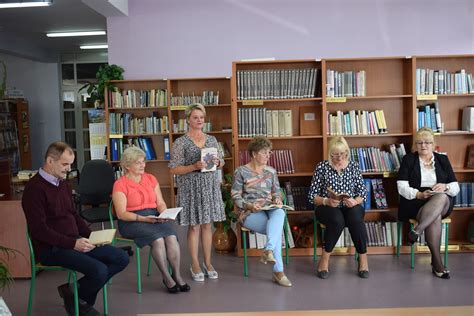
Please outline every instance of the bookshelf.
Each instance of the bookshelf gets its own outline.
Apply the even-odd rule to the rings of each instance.
[[[1,135],[0,150],[0,158],[6,158],[10,160],[11,173],[15,174],[22,169],[31,169],[31,154],[29,128],[29,117],[28,102],[24,99],[5,99],[0,101],[0,131]]]
[[[269,137],[273,144],[274,149],[288,149],[292,151],[295,172],[278,174],[282,188],[285,181],[290,181],[293,187],[309,187],[315,165],[327,157],[327,144],[330,137],[327,115],[338,111],[347,112],[351,110],[362,111],[371,111],[382,110],[386,119],[387,133],[372,135],[344,135],[351,148],[360,147],[375,147],[387,151],[390,144],[404,144],[406,151],[410,151],[413,138],[417,130],[417,107],[424,102],[433,102],[432,96],[425,97],[422,102],[417,94],[417,68],[444,69],[452,73],[465,69],[465,73],[474,73],[474,55],[463,55],[459,56],[433,56],[362,58],[348,58],[313,60],[298,60],[251,62],[234,62],[232,66],[232,125],[235,132],[233,138],[236,167],[241,165],[242,159],[238,152],[244,151],[253,134],[243,133],[241,110],[247,108],[255,108],[262,107],[268,110],[290,109],[292,113],[292,136]],[[467,146],[474,143],[474,133],[460,132],[462,108],[474,104],[474,94],[470,93],[436,95],[436,99],[439,104],[441,117],[444,123],[445,132],[436,137],[436,142],[449,156],[459,182],[474,182],[474,170],[465,168]],[[274,83],[271,79],[267,81],[265,73],[273,74],[276,70],[283,74],[289,69],[306,69],[313,68],[319,69],[315,92],[312,96],[271,98],[259,88],[253,89],[243,88],[241,83],[266,87]],[[387,198],[388,209],[367,209],[365,221],[393,222],[397,220],[398,194],[396,184],[397,172],[363,172],[364,178],[381,178]],[[467,244],[466,235],[468,222],[474,218],[473,207],[455,208],[451,216],[452,222],[449,232],[450,244]],[[296,210],[287,214],[291,227],[308,224],[308,219],[314,215],[312,211]],[[395,246],[369,247],[369,254],[394,254]],[[290,248],[290,254],[296,256],[313,254],[312,248]],[[335,254],[354,254],[354,247],[342,247],[335,250]],[[314,111],[316,119],[311,122],[303,122],[305,111]],[[403,234],[401,253],[409,253],[409,247]],[[256,257],[261,254],[261,250],[249,249],[248,254]],[[240,235],[238,233],[237,254],[242,255]],[[301,133],[302,122],[305,130],[309,125],[310,132]],[[338,94],[334,94],[334,90],[337,83]],[[281,81],[285,81],[286,77],[280,76]],[[461,246],[459,251],[468,251]],[[284,90],[286,83],[281,83]],[[338,72],[341,76],[336,80]],[[317,252],[321,251],[320,244]]]
[[[169,207],[175,206],[176,190],[173,177],[170,173],[168,166],[170,152],[174,141],[185,133],[185,109],[188,103],[200,102],[204,103],[210,99],[215,100],[214,104],[205,104],[207,114],[206,122],[210,122],[211,128],[207,133],[216,137],[219,142],[223,142],[229,154],[225,159],[224,173],[233,173],[234,169],[232,143],[232,135],[230,95],[230,78],[189,78],[187,79],[163,79],[110,81],[117,88],[117,92],[106,91],[107,98],[105,103],[106,109],[107,141],[109,145],[107,149],[107,158],[114,166],[118,166],[120,158],[120,151],[124,149],[124,144],[131,143],[143,146],[141,139],[145,139],[146,146],[151,147],[151,156],[147,158],[146,172],[153,174],[158,179],[164,199]],[[209,91],[214,91],[213,98],[209,97]],[[197,97],[205,95],[204,100]],[[164,151],[166,141],[168,150]],[[141,125],[141,130],[135,127]]]

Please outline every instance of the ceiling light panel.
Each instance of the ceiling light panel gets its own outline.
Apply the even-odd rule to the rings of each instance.
[[[89,36],[106,35],[106,32],[104,31],[79,31],[77,32],[61,32],[47,33],[46,35],[49,37],[65,37],[84,36]]]

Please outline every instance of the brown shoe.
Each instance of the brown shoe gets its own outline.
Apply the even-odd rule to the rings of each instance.
[[[281,276],[279,279],[275,272],[272,275],[272,280],[278,284],[285,287],[292,287],[292,283],[291,282],[286,276],[286,275]]]
[[[271,250],[264,250],[260,258],[260,262],[266,264],[267,264],[267,262],[275,263],[276,261]]]

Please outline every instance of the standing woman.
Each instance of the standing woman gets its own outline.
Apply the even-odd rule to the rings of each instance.
[[[364,221],[365,211],[362,205],[367,195],[361,172],[357,163],[351,160],[349,146],[343,137],[338,136],[331,139],[328,145],[328,159],[319,163],[316,167],[310,188],[309,199],[315,206],[315,212],[319,221],[326,226],[322,256],[317,269],[317,277],[324,279],[329,278],[329,259],[335,245],[345,226],[347,226],[356,249],[359,254],[358,276],[362,278],[369,278],[367,254],[367,233]],[[330,198],[328,192],[328,187],[337,193],[347,193],[350,197],[341,200]]]
[[[150,245],[152,256],[163,277],[163,282],[170,293],[187,292],[191,289],[181,277],[180,268],[180,248],[172,222],[159,220],[155,217],[167,208],[161,192],[159,184],[154,176],[145,172],[145,153],[139,147],[129,147],[122,154],[121,165],[126,174],[114,183],[112,197],[113,203],[118,220],[118,227],[122,236],[133,239],[140,248]],[[168,270],[168,261],[174,273],[171,276]]]
[[[267,235],[268,240],[260,260],[263,264],[269,262],[274,263],[273,269],[272,280],[282,286],[289,287],[293,285],[283,272],[282,249],[282,235],[285,216],[284,209],[276,208],[262,211],[262,207],[274,204],[278,206],[282,205],[279,183],[276,170],[267,164],[271,154],[272,144],[268,139],[262,136],[257,136],[249,142],[248,149],[251,159],[249,163],[236,169],[234,175],[234,180],[231,192],[233,200],[237,208],[239,222],[245,227],[253,231]]]
[[[432,273],[439,278],[450,279],[449,271],[445,270],[440,254],[441,220],[449,215],[453,208],[453,197],[457,195],[460,189],[451,165],[447,156],[434,152],[434,135],[432,130],[426,127],[420,129],[415,136],[412,152],[404,156],[398,175],[397,185],[400,198],[398,217],[400,221],[407,221],[411,219],[416,219],[418,223],[414,230],[410,231],[408,237],[411,244],[415,243],[421,233],[425,232],[426,241],[431,253]],[[438,192],[446,194],[437,194],[432,191]]]
[[[206,165],[201,159],[201,148],[218,148],[218,158],[215,163],[220,170],[224,164],[223,155],[214,136],[207,135],[202,131],[205,121],[206,112],[204,106],[200,104],[193,104],[187,108],[185,114],[189,128],[188,132],[173,143],[172,156],[169,165],[173,174],[177,175],[176,179],[178,191],[177,196],[177,205],[183,208],[177,219],[179,225],[189,225],[188,232],[188,246],[192,261],[190,271],[194,281],[204,281],[204,276],[213,279],[218,279],[218,274],[211,262],[212,238],[212,223],[226,220],[220,185],[216,172],[200,172]],[[204,261],[201,268],[198,254],[200,237],[201,238],[204,257]]]

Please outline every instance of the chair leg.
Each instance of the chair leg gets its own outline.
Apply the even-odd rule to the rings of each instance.
[[[107,283],[106,283],[103,288],[103,301],[104,315],[108,315],[108,304],[107,295],[108,297],[107,292]]]
[[[449,224],[447,223],[445,223],[445,246],[444,261],[444,265],[445,269],[448,269],[448,256],[449,238]]]
[[[33,266],[32,271],[30,283],[29,296],[27,312],[27,316],[30,316],[31,314],[33,301],[35,293],[36,279],[36,270]]]
[[[288,265],[289,263],[289,253],[288,248],[289,250],[288,243],[288,234],[292,232],[290,231],[289,233],[288,229],[289,225],[288,224],[286,215],[285,214],[284,227],[285,245],[285,264]]]
[[[141,294],[142,293],[141,274],[141,262],[140,253],[140,249],[137,245],[136,248],[136,253],[137,277],[137,293]]]
[[[248,277],[248,265],[247,258],[247,237],[245,232],[243,230],[241,234],[242,236],[243,245],[244,259],[244,276],[247,277]]]
[[[411,259],[411,269],[414,269],[415,265],[414,254],[414,244],[412,244],[411,247],[411,255],[410,253]],[[414,225],[412,224],[410,224],[410,230],[413,230],[414,229]]]
[[[401,233],[402,223],[399,221],[397,221],[397,235],[396,254],[398,258],[400,256],[401,238]]]
[[[74,295],[74,312],[76,316],[79,316],[79,305],[78,288],[77,279],[77,275],[76,271],[72,271],[71,274],[72,274],[74,291],[73,293]]]
[[[148,263],[147,272],[147,276],[150,276],[151,274],[151,267],[152,253],[151,246],[149,250]]]
[[[313,224],[313,261],[316,262],[317,262],[317,221],[315,216],[314,215]]]

